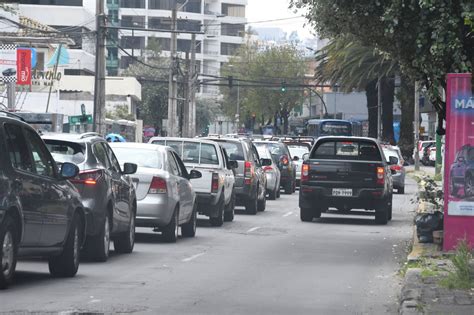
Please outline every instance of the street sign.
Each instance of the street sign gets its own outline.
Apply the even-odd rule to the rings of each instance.
[[[80,115],[76,116],[69,116],[69,124],[73,125],[84,124],[92,124],[93,122],[92,115]]]

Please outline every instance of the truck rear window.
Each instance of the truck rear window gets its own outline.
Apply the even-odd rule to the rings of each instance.
[[[336,140],[329,140],[317,143],[317,144],[311,155],[311,158],[318,159],[330,159],[353,160],[382,161],[380,151],[375,143],[367,141],[358,141]]]

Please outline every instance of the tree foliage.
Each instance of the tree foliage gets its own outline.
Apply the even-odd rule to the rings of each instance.
[[[260,47],[256,43],[248,42],[240,48],[238,52],[221,71],[223,76],[232,76],[235,81],[232,88],[224,87],[220,91],[224,95],[223,106],[224,113],[233,118],[237,109],[237,93],[239,93],[240,103],[241,122],[250,121],[257,121],[264,125],[275,120],[275,116],[281,118],[284,122],[284,132],[287,132],[288,122],[288,117],[292,109],[301,102],[303,94],[301,88],[295,89],[290,88],[292,84],[303,83],[306,66],[302,55],[294,46]],[[281,87],[287,87],[283,92]]]
[[[399,61],[402,72],[413,80],[419,80],[428,90],[430,98],[442,117],[445,113],[445,105],[440,94],[440,87],[445,87],[445,78],[447,73],[456,72],[472,72],[474,39],[473,33],[474,9],[474,2],[470,0],[302,0],[292,0],[292,6],[307,9],[307,17],[311,24],[321,36],[331,38],[343,34],[351,34],[363,44],[375,47],[381,51],[388,53],[392,59]]]

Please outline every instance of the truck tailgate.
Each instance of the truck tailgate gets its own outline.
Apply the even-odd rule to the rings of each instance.
[[[193,166],[186,165],[188,171],[194,169],[202,173],[202,177],[200,178],[191,180],[191,183],[196,193],[206,193],[210,194],[212,189],[212,175],[213,173],[217,173],[217,169],[203,167]]]

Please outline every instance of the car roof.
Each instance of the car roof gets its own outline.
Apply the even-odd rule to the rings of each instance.
[[[379,142],[377,139],[368,137],[347,136],[346,136],[322,136],[324,137],[320,137],[315,141],[318,142],[321,140],[331,139],[338,140],[352,140],[356,141],[359,140],[373,142],[379,144]]]
[[[246,142],[250,142],[250,140],[249,139],[237,138],[229,138],[213,137],[209,137],[205,139],[212,142],[214,141],[219,142],[232,142],[237,143]]]
[[[149,139],[150,143],[152,141],[160,140],[169,141],[188,142],[205,143],[215,145],[215,142],[210,140],[199,138],[190,138],[170,137],[153,137]],[[153,144],[151,145],[155,145],[157,144]]]
[[[44,133],[41,137],[45,140],[57,140],[75,142],[87,142],[93,140],[100,140],[105,141],[105,139],[98,134],[96,133],[85,133],[81,134],[69,133]]]
[[[143,149],[164,152],[166,148],[170,148],[167,146],[160,145],[148,143],[125,142],[124,142],[113,142],[108,144],[113,148],[128,148]]]
[[[259,140],[257,141],[253,141],[254,143],[261,144],[282,144],[284,145],[285,143],[278,141],[269,141]]]

